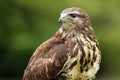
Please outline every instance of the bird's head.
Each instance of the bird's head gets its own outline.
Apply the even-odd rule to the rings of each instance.
[[[89,22],[89,17],[87,13],[83,10],[79,8],[75,7],[71,7],[73,8],[68,8],[62,11],[60,15],[59,22],[59,23],[63,23],[61,24],[65,27],[64,28],[68,29],[69,28],[74,28],[76,26],[80,26],[81,27],[85,24]]]

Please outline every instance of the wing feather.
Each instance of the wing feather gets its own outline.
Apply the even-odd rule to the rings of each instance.
[[[52,38],[45,42],[39,47],[36,50],[30,60],[24,74],[23,79],[24,80],[49,80],[53,79],[53,78],[62,68],[64,64],[67,60],[67,49],[66,49],[67,47],[66,46],[62,40],[57,38],[58,37],[52,37]]]

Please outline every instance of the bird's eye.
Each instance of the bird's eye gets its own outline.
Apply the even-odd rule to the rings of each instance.
[[[77,17],[77,14],[70,14],[70,16],[74,18]]]

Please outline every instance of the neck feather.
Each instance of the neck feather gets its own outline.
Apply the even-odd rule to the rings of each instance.
[[[91,25],[89,26],[81,27],[77,26],[74,28],[70,29],[66,29],[62,26],[55,35],[56,36],[62,39],[66,40],[66,39],[71,37],[78,36],[81,34],[85,36],[83,37],[90,37],[90,39],[94,40],[95,36],[92,28]]]

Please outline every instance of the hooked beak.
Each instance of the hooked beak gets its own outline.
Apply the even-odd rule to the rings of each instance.
[[[60,17],[58,21],[59,23],[60,24],[61,24],[65,21],[61,18]]]
[[[58,21],[60,25],[61,24],[64,23],[70,22],[73,21],[68,18],[64,17],[60,17]]]

